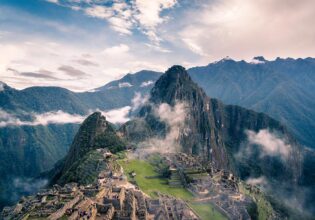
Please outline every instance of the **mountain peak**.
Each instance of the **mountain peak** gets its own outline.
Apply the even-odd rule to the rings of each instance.
[[[10,88],[8,85],[1,81],[0,82],[0,92],[5,90],[6,89]]]
[[[264,62],[268,61],[262,56],[257,56],[252,59],[259,61]]]
[[[179,82],[182,80],[187,80],[191,80],[189,75],[188,74],[188,73],[184,67],[179,65],[175,65],[171,67],[165,72],[165,74],[158,80],[167,80],[171,82]],[[181,79],[180,81],[179,80],[180,79]]]
[[[151,92],[151,96],[150,101],[154,103],[160,103],[165,102],[170,104],[174,104],[178,100],[183,100],[189,97],[191,92],[198,90],[200,90],[198,86],[192,80],[185,68],[179,65],[175,65],[170,68],[164,73],[156,83],[154,87]]]
[[[95,139],[97,136],[107,130],[110,126],[106,120],[105,116],[104,116],[99,112],[94,112],[94,113],[87,117],[82,124],[78,132],[75,137],[71,147],[70,148],[68,156],[66,159],[66,162],[65,167],[67,168],[71,166],[74,162],[76,160],[80,157],[83,152],[87,152],[90,149],[94,147]]]
[[[179,65],[173,65],[173,66],[169,68],[166,72],[166,74],[176,74],[183,73],[183,74],[187,73],[185,68],[183,66]]]
[[[64,159],[61,170],[55,174],[53,181],[57,181],[59,183],[65,183],[69,177],[70,169],[74,169],[72,168],[81,164],[76,161],[79,161],[86,155],[90,152],[97,149],[102,148],[106,148],[114,153],[125,149],[125,144],[123,140],[118,137],[115,130],[112,126],[100,112],[95,112],[85,119],[75,137],[67,155]]]

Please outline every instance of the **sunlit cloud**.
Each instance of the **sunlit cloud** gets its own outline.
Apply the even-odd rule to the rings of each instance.
[[[220,59],[226,56],[230,56],[237,59],[250,59],[255,56],[259,55],[263,55],[270,59],[278,56],[283,57],[299,57],[314,56],[315,47],[313,41],[315,37],[315,29],[311,28],[313,19],[315,15],[315,2],[310,0],[295,1],[291,0],[281,0],[277,1],[269,0],[259,0],[255,1],[247,0],[220,0],[201,4],[198,10],[188,10],[185,17],[189,18],[190,21],[185,20],[183,26],[185,27],[179,31],[178,39],[182,39],[188,49],[197,54],[203,56],[207,56],[211,55],[211,59]]]
[[[170,65],[179,64],[188,67],[205,65],[228,56],[237,60],[243,59],[254,64],[261,64],[252,58],[261,55],[270,60],[279,56],[296,58],[301,57],[315,56],[315,33],[312,22],[315,15],[315,2],[310,0],[295,1],[291,0],[268,1],[234,0],[203,1],[167,0],[158,0],[154,1],[138,0],[127,1],[123,0],[108,1],[88,0],[75,1],[69,0],[51,0],[36,2],[31,5],[46,4],[47,13],[37,13],[26,8],[17,7],[15,2],[6,7],[0,6],[0,17],[11,22],[2,23],[0,34],[0,74],[1,80],[15,88],[21,89],[32,85],[41,86],[60,86],[76,91],[84,91],[99,87],[128,73],[132,73],[145,69],[160,71],[165,71]],[[38,5],[38,12],[42,10]],[[11,69],[17,72],[7,71]]]
[[[85,116],[75,114],[71,114],[61,111],[62,110],[56,111],[48,112],[40,114],[32,113],[28,114],[33,118],[33,120],[29,120],[27,121],[19,118],[18,115],[9,113],[0,109],[0,127],[21,126],[36,126],[41,125],[46,126],[50,124],[67,124],[71,123],[74,124],[78,124],[82,122],[84,120]]]

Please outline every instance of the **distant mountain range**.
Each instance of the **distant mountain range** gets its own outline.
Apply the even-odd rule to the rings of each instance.
[[[212,63],[207,66],[191,68],[188,71],[193,80],[204,89],[208,96],[219,99],[228,104],[235,104],[249,108],[259,112],[267,113],[285,124],[293,131],[299,141],[309,147],[315,148],[315,136],[311,134],[315,126],[315,101],[314,97],[315,85],[315,58],[297,59],[290,58],[284,59],[279,58],[273,61],[268,61],[261,57],[256,57],[254,62],[250,63],[243,61],[236,61],[229,59],[224,59],[218,62]],[[56,87],[32,87],[20,91],[4,86],[4,90],[0,95],[0,105],[3,110],[20,110],[40,112],[58,110],[62,110],[69,113],[77,113],[82,114],[87,112],[91,109],[106,109],[119,108],[130,104],[135,92],[148,93],[161,73],[143,70],[134,74],[128,74],[119,80],[111,82],[102,87],[94,89],[93,91],[80,93],[75,93],[68,90]]]
[[[63,111],[72,114],[87,114],[92,109],[99,109],[103,110],[108,109],[119,108],[130,104],[135,92],[148,93],[157,79],[160,75],[160,73],[151,71],[141,71],[133,75],[128,74],[118,81],[113,81],[102,87],[92,90],[94,91],[76,93],[66,89],[58,87],[32,87],[21,90],[14,89],[3,83],[2,82],[3,88],[0,92],[0,108],[6,111],[18,113],[23,111],[28,112],[44,113],[45,112],[62,110]]]
[[[313,133],[315,126],[315,59],[311,58],[301,59],[277,59],[269,62],[262,57],[256,57],[252,63],[227,59],[212,63],[207,66],[191,68],[187,71],[191,77],[205,92],[210,97],[219,99],[228,104],[239,105],[260,112],[264,112],[283,123],[299,142],[311,148],[315,148],[315,137]],[[144,70],[134,74],[128,74],[121,79],[109,83],[92,91],[77,93],[58,87],[33,87],[22,90],[16,90],[1,82],[0,93],[0,119],[9,114],[21,120],[31,120],[34,114],[43,114],[49,112],[62,111],[73,115],[75,114],[84,116],[97,109],[106,110],[132,105],[132,100],[137,92],[143,95],[148,94],[162,73]],[[22,176],[26,177],[35,176],[41,172],[50,169],[56,161],[60,160],[66,153],[75,134],[79,127],[78,124],[68,123],[48,126],[42,125],[31,126],[26,124],[19,126],[5,126],[0,124],[0,156],[6,159],[0,161],[0,172],[4,178],[0,182],[0,191],[9,191],[6,195],[10,195],[13,179]],[[15,163],[11,163],[9,158],[13,159]],[[5,196],[1,200],[5,200],[9,197]]]

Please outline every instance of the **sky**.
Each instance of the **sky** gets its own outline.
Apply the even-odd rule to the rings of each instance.
[[[270,60],[280,57],[291,57],[295,58],[315,57],[315,30],[314,26],[315,12],[315,0],[164,0],[0,0],[0,80],[12,87],[20,89],[32,86],[60,86],[75,91],[86,91],[103,85],[128,73],[134,73],[143,69],[162,71],[175,64],[180,64],[187,68],[195,66],[205,65],[228,56],[236,60],[245,60],[249,61],[256,56],[263,56]]]

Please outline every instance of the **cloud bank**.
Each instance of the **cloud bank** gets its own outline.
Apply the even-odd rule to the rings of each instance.
[[[164,137],[154,137],[144,141],[144,142],[139,143],[139,147],[138,147],[136,152],[137,156],[143,157],[147,155],[155,152],[163,154],[166,153],[173,153],[181,151],[181,146],[179,142],[180,135],[185,128],[186,127],[185,123],[186,115],[187,117],[186,104],[184,103],[176,103],[174,107],[171,106],[166,103],[163,103],[157,106],[153,106],[153,111],[155,116],[161,121],[165,123],[167,129]]]
[[[130,120],[130,114],[134,111],[138,109],[145,104],[148,100],[149,95],[143,96],[137,92],[132,100],[132,105],[105,111],[97,109],[95,110],[90,110],[88,115],[71,114],[61,111],[52,111],[40,114],[32,112],[33,113],[23,113],[23,115],[19,115],[14,113],[10,113],[0,108],[0,127],[19,126],[36,126],[41,125],[45,126],[51,124],[79,124],[83,122],[92,112],[98,111],[102,113],[106,118],[110,122],[114,124],[122,124]],[[20,118],[27,116],[27,118],[31,118],[31,120],[24,120]]]
[[[147,103],[149,99],[149,95],[147,95],[141,96],[143,95],[139,92],[136,92],[134,97],[133,98],[131,102],[132,102],[132,110],[134,111],[138,109],[146,103]]]
[[[22,120],[18,115],[9,113],[0,109],[0,127],[21,126],[40,126],[38,125],[46,126],[50,124],[80,124],[90,115],[85,115],[71,114],[61,111],[62,110],[48,112],[41,114],[32,113],[26,114],[33,119],[30,121]],[[126,122],[130,120],[129,115],[130,111],[133,107],[127,106],[121,108],[104,111],[100,111],[106,118],[110,122],[116,124],[121,124]],[[93,111],[89,111],[92,113]],[[98,111],[100,110],[95,110]]]
[[[315,31],[312,27],[313,19],[315,15],[315,2],[311,0],[294,1],[294,0],[233,0],[219,0],[217,1],[204,1],[196,8],[189,10],[185,13],[185,17],[190,18],[183,21],[183,27],[179,32],[178,36],[186,46],[192,52],[209,59],[222,59],[223,57],[230,56],[234,58],[249,59],[258,55],[263,55],[268,58],[293,56],[297,57],[314,56],[314,44],[312,43],[315,36]]]
[[[261,130],[257,133],[252,131],[248,131],[246,132],[248,139],[249,145],[258,145],[260,149],[261,155],[261,157],[268,156],[276,156],[281,158],[285,161],[287,160],[290,154],[291,149],[291,145],[287,144],[284,140],[278,137],[274,134],[265,129],[264,129],[262,130]]]
[[[104,115],[109,122],[116,124],[122,124],[130,120],[129,114],[131,109],[133,109],[129,106],[125,106],[125,107],[120,108],[107,111],[101,111],[102,115]]]
[[[48,180],[44,179],[35,180],[30,178],[15,178],[13,181],[13,185],[16,190],[15,191],[29,194],[32,193],[36,192],[40,189],[44,187],[48,184]]]
[[[51,124],[69,124],[67,123],[80,124],[85,118],[85,116],[75,114],[71,114],[61,111],[62,110],[57,111],[47,112],[42,114],[30,113],[29,115],[34,120],[30,121],[26,121],[19,118],[18,115],[9,113],[0,109],[0,127],[15,126],[36,126],[41,125],[45,126]]]
[[[71,9],[77,11],[81,11],[88,16],[100,19],[106,21],[112,29],[122,35],[132,35],[135,30],[142,32],[153,44],[158,45],[162,39],[160,37],[157,32],[157,27],[168,20],[168,17],[161,12],[174,7],[178,3],[177,0],[156,0],[152,1],[142,0],[133,0],[129,1],[121,0],[102,2],[104,1],[78,1],[66,0],[62,1],[54,0],[48,0],[48,2],[54,3]]]
[[[151,80],[148,81],[142,82],[140,86],[141,87],[146,87],[151,85],[155,83]]]
[[[263,176],[256,178],[248,178],[246,181],[247,184],[254,185],[259,185],[264,186],[268,184],[268,183],[267,179]]]

